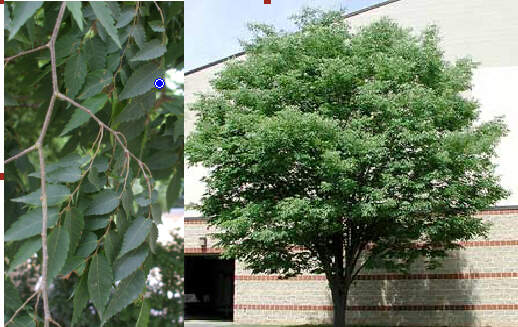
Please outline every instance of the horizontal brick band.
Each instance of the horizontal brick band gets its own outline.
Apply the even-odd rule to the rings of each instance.
[[[454,279],[458,280],[461,279],[472,279],[495,278],[518,278],[518,272],[503,272],[501,273],[477,273],[455,274],[407,274],[409,275],[401,274],[384,274],[368,275],[366,274],[358,275],[357,280],[431,280]],[[326,280],[325,275],[303,275],[287,278],[283,278],[279,275],[236,275],[234,280],[249,281],[268,280],[285,281],[283,280],[298,281],[317,280],[319,281]]]
[[[192,225],[201,224],[208,224],[208,223],[207,219],[201,218],[197,219],[184,219],[184,225],[185,225],[194,224]]]
[[[467,304],[463,305],[393,305],[371,306],[347,306],[347,310],[354,311],[445,311],[449,310],[460,311],[491,310],[518,310],[518,304]],[[332,311],[334,306],[328,305],[288,305],[266,304],[234,304],[234,310],[274,310],[297,311]]]
[[[200,248],[184,248],[184,253],[187,254],[219,254],[223,253],[223,250],[221,248],[203,247],[205,248],[198,247]]]
[[[466,247],[482,247],[503,246],[518,246],[518,240],[506,240],[498,241],[470,241],[460,242],[458,243]],[[221,253],[224,251],[220,248],[210,248],[212,247],[204,248],[184,248],[184,253]],[[304,249],[303,247],[297,247],[292,248],[293,251],[300,251]]]
[[[514,208],[508,208],[510,209],[506,209],[486,210],[477,212],[475,215],[480,216],[509,215],[518,214],[518,209]],[[206,218],[191,218],[187,219],[184,219],[184,223],[185,225],[194,224],[208,224],[208,219]]]

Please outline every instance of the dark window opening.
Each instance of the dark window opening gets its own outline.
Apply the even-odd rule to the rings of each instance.
[[[184,263],[185,271],[184,276],[184,311],[185,319],[203,319],[226,320],[232,320],[233,314],[234,279],[235,271],[235,260],[223,260],[213,255],[211,256],[185,256]]]

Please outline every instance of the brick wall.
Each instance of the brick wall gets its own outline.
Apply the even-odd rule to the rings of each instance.
[[[427,272],[419,262],[413,266],[409,275],[405,275],[378,270],[374,271],[363,271],[351,290],[348,305],[348,322],[369,325],[428,326],[475,326],[518,327],[518,226],[518,210],[489,211],[481,213],[483,220],[493,223],[488,238],[463,243],[466,249],[452,252],[440,268]],[[253,275],[238,261],[236,267],[234,306],[234,321],[243,323],[288,324],[330,322],[332,317],[331,297],[324,275],[304,275],[284,280],[274,275]],[[214,242],[210,237],[211,230],[203,219],[185,220],[185,255],[208,254],[218,255],[220,249],[213,247]],[[198,238],[208,236],[208,249],[200,248]]]

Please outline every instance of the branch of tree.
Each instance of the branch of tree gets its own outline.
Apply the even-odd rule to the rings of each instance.
[[[32,53],[36,52],[38,51],[49,47],[49,43],[47,43],[45,44],[40,46],[26,51],[24,51],[10,57],[5,58],[4,61],[4,68],[10,61],[15,59],[18,57]]]
[[[5,323],[4,327],[8,326],[8,325],[14,321],[14,319],[19,313],[34,297],[40,293],[40,290],[39,290],[35,292],[19,307],[11,317],[7,323]]]

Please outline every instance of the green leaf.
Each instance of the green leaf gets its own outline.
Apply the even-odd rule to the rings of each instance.
[[[151,210],[152,212],[152,216],[155,223],[156,224],[162,224],[162,209],[159,203],[154,203],[156,204],[152,204]]]
[[[9,301],[5,301],[4,303],[6,311],[14,312],[23,304],[18,292],[18,291],[12,282],[11,278],[8,275],[4,274],[4,299],[9,299]]]
[[[81,43],[82,38],[80,37],[83,35],[76,30],[73,30],[57,38],[55,46],[56,59],[64,58],[74,52],[78,49]],[[47,51],[42,58],[50,59],[50,55]]]
[[[66,186],[59,184],[47,184],[47,205],[52,206],[60,203],[65,201],[70,194],[69,190]],[[41,195],[41,188],[36,191],[27,195],[12,199],[11,201],[24,203],[40,207],[41,205],[40,197]]]
[[[51,283],[54,277],[60,272],[64,265],[66,261],[70,243],[70,238],[68,233],[65,227],[61,226],[57,226],[50,234],[48,238],[48,282]]]
[[[139,315],[136,325],[136,327],[148,327],[149,321],[150,309],[150,305],[147,299],[144,299],[142,303],[141,309]]]
[[[34,254],[40,250],[42,246],[41,241],[41,236],[36,237],[32,238],[25,241],[23,243],[17,251],[13,258],[9,263],[8,273],[12,272],[16,267],[23,263],[28,259]]]
[[[170,150],[165,150],[163,151],[158,151],[153,154],[146,160],[148,167],[152,170],[157,170],[162,169],[169,168],[176,164],[178,157],[176,153]]]
[[[84,218],[81,210],[77,208],[73,208],[66,211],[66,213],[64,225],[68,232],[70,237],[70,246],[69,253],[74,253],[79,245],[83,231],[84,227]]]
[[[134,121],[142,117],[146,114],[152,109],[155,102],[156,96],[155,92],[151,91],[146,94],[137,97],[132,100],[115,119],[115,123],[118,124],[122,122]]]
[[[100,318],[102,318],[104,309],[108,301],[113,280],[113,275],[111,266],[103,253],[97,253],[92,259],[90,264],[88,276],[88,292],[92,301],[94,304],[99,314]]]
[[[73,305],[73,309],[72,326],[79,321],[83,311],[87,304],[89,299],[88,288],[88,278],[87,274],[82,274],[81,278],[74,291]]]
[[[126,232],[125,232],[122,245],[121,250],[118,256],[119,258],[130,251],[138,247],[146,238],[150,230],[152,224],[151,220],[140,217],[134,220],[131,224]]]
[[[129,78],[124,88],[119,97],[119,100],[123,100],[143,94],[148,91],[154,87],[154,82],[156,78],[163,77],[163,71],[157,63],[151,62],[142,66],[135,71]]]
[[[128,276],[140,267],[148,255],[149,252],[147,246],[141,246],[134,250],[115,260],[114,265],[114,278],[117,282],[117,280],[121,280]]]
[[[94,196],[92,201],[88,209],[84,215],[103,215],[111,212],[118,207],[120,202],[119,195],[113,191],[106,189],[95,195]]]
[[[128,35],[129,37],[133,37],[138,47],[142,49],[145,43],[146,39],[145,31],[143,26],[139,23],[133,25],[133,24],[128,26]]]
[[[97,37],[93,37],[95,38],[90,39],[85,43],[84,48],[84,53],[87,58],[88,66],[90,71],[95,71],[105,69],[106,61],[106,47],[101,39]]]
[[[106,179],[104,179],[99,175],[96,167],[94,166],[92,166],[92,167],[88,174],[88,181],[98,189],[100,189],[105,185],[106,181]]]
[[[70,183],[77,182],[81,177],[81,171],[78,167],[74,167],[65,167],[60,169],[56,169],[50,172],[49,173],[47,169],[47,182],[54,183]],[[28,175],[33,177],[40,178],[40,172],[38,171],[30,174]]]
[[[9,7],[10,6],[6,5],[4,7],[4,29],[7,30],[8,30],[10,25],[11,25],[11,19],[10,14]]]
[[[21,240],[40,234],[42,229],[42,208],[38,208],[29,211],[12,224],[9,229],[5,232],[4,239],[5,242]],[[52,227],[56,224],[58,216],[58,210],[55,208],[48,208],[48,220],[47,224],[48,228]]]
[[[162,45],[160,40],[154,39],[144,44],[142,49],[133,56],[129,61],[146,61],[157,58],[163,55],[166,51],[166,46]]]
[[[163,25],[161,20],[156,20],[148,22],[149,25],[154,32],[164,32],[165,30],[164,26]]]
[[[133,197],[133,193],[132,189],[131,184],[127,184],[124,192],[122,197],[122,201],[123,207],[127,216],[132,216],[133,214],[133,201],[134,201]]]
[[[9,40],[13,39],[16,34],[19,30],[34,13],[42,6],[43,2],[39,1],[25,1],[23,2],[19,2],[15,3],[14,11],[12,16],[13,18],[9,27]]]
[[[66,261],[65,265],[63,267],[60,272],[60,275],[66,276],[67,275],[74,271],[80,273],[84,270],[85,262],[85,258],[78,256],[69,256]]]
[[[96,16],[99,20],[102,25],[106,30],[106,31],[119,47],[122,48],[118,35],[117,30],[114,25],[114,21],[113,16],[111,9],[107,6],[106,2],[100,1],[91,1],[90,4]]]
[[[81,7],[81,2],[79,1],[67,1],[66,3],[67,9],[71,12],[74,19],[79,27],[82,32],[83,30],[83,17]]]
[[[73,99],[78,93],[81,89],[85,81],[87,74],[87,69],[86,58],[80,52],[70,58],[66,63],[64,75],[65,85],[67,89],[67,96]],[[66,4],[71,3],[70,1]]]
[[[118,18],[117,23],[115,26],[116,28],[120,28],[125,26],[129,24],[133,19],[137,10],[129,8],[121,12]]]
[[[107,216],[104,217],[92,218],[91,217],[86,219],[85,224],[85,229],[89,231],[94,231],[105,228],[108,224],[110,220],[111,219]]]
[[[84,99],[92,97],[99,94],[104,88],[112,82],[112,76],[110,72],[104,69],[102,70],[98,70],[91,73],[87,75],[86,83],[82,91],[78,97],[78,99]]]
[[[104,247],[108,261],[109,261],[111,264],[116,257],[118,251],[119,251],[121,244],[121,239],[118,233],[112,230],[110,230],[106,236],[104,242]]]
[[[170,182],[167,189],[166,194],[166,198],[167,208],[169,209],[173,207],[177,200],[179,195],[182,184],[183,170],[183,169],[179,172],[175,173],[175,174],[173,178]]]
[[[103,156],[97,156],[94,160],[92,167],[95,167],[99,173],[102,173],[107,171],[109,163],[107,158]]]
[[[138,270],[122,281],[121,281],[111,298],[106,310],[103,315],[102,324],[103,325],[113,316],[119,312],[134,301],[142,291],[145,287],[146,277],[144,273],[140,270]]]
[[[78,127],[88,122],[91,117],[88,113],[78,108],[74,108],[74,112],[71,118],[68,122],[63,131],[60,135],[62,136],[68,133]],[[81,103],[84,107],[88,109],[94,114],[101,110],[104,106],[108,100],[107,94],[99,94],[90,98],[89,98]]]
[[[79,244],[78,251],[77,249],[76,255],[85,258],[87,257],[96,249],[98,240],[96,234],[92,232],[86,232],[88,233],[83,233],[83,236]]]
[[[110,73],[114,73],[117,69],[119,67],[120,61],[121,58],[119,53],[117,52],[118,53],[113,53],[108,56],[107,59],[107,68]]]
[[[151,250],[155,255],[156,253],[156,249],[158,237],[158,229],[156,225],[154,224],[153,223],[149,234],[148,239],[149,246]]]

